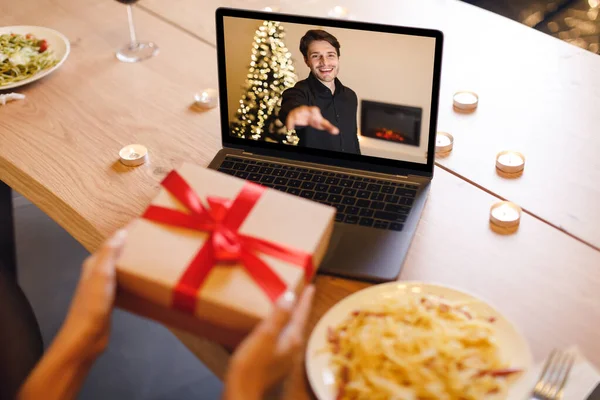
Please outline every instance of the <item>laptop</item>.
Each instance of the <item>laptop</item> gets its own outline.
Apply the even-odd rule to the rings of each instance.
[[[220,111],[223,146],[208,167],[281,191],[335,207],[337,211],[334,231],[328,252],[319,269],[320,273],[376,282],[396,280],[400,272],[425,204],[433,176],[443,38],[440,31],[351,21],[222,8],[216,11]]]

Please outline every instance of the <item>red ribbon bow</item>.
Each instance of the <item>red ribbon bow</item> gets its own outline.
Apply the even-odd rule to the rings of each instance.
[[[172,171],[161,183],[165,189],[187,208],[187,212],[151,205],[145,212],[142,217],[148,220],[172,226],[212,233],[186,269],[175,288],[173,295],[173,307],[186,312],[194,313],[197,300],[196,296],[203,283],[216,263],[241,263],[252,278],[273,302],[286,290],[287,286],[256,253],[261,253],[276,257],[280,259],[303,268],[307,281],[311,278],[314,270],[311,254],[238,233],[239,228],[266,189],[248,181],[234,200],[215,197],[207,197],[209,208],[205,208],[198,196],[188,184],[176,171]]]

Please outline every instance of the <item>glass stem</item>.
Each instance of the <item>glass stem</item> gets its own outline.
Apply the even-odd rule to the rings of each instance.
[[[127,5],[128,19],[130,35],[130,46],[131,48],[135,48],[138,44],[136,35],[134,22],[133,19],[133,10],[132,5]]]

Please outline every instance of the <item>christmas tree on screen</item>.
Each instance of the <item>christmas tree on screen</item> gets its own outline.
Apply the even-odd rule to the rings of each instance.
[[[281,104],[282,95],[285,90],[295,84],[297,79],[291,55],[284,43],[285,31],[279,22],[273,21],[264,21],[260,27],[256,30],[252,47],[251,59],[246,81],[245,91],[241,98],[239,107],[230,127],[233,135],[240,138],[281,142],[288,144],[297,144],[297,138],[294,132],[286,132],[285,126],[277,118]]]

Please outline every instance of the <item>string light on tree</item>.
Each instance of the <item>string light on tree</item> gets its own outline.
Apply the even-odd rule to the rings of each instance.
[[[245,92],[240,100],[240,104],[234,119],[231,124],[231,131],[234,136],[241,138],[248,138],[256,140],[273,140],[293,144],[293,139],[288,132],[286,137],[279,133],[286,133],[283,124],[277,118],[281,104],[282,94],[288,88],[293,86],[297,80],[291,55],[284,43],[285,33],[284,29],[278,21],[264,21],[256,31],[252,45],[252,52],[245,87]]]

